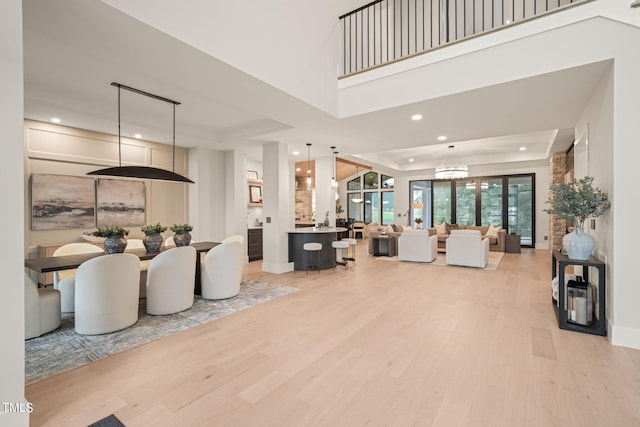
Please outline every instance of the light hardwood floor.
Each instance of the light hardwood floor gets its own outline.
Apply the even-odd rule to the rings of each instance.
[[[260,261],[248,265],[244,277],[300,288],[298,292],[172,336],[26,386],[26,396],[36,409],[31,415],[31,426],[84,426],[113,413],[128,426],[563,426],[640,426],[640,351],[610,345],[606,338],[559,330],[550,299],[550,256],[548,251],[524,250],[522,254],[506,254],[496,271],[387,261],[367,255],[365,241],[359,243],[356,269],[275,275],[261,272]]]

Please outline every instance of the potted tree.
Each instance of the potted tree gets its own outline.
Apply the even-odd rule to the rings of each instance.
[[[98,228],[92,235],[105,238],[104,243],[105,250],[107,254],[120,253],[124,252],[127,245],[127,241],[124,236],[129,235],[129,230],[119,226],[107,226],[109,227]]]
[[[190,232],[194,228],[188,224],[173,224],[169,229],[175,233],[174,237],[174,241],[177,246],[188,246],[191,240],[191,236]]]
[[[161,233],[167,230],[167,226],[163,226],[159,223],[154,224],[149,224],[141,227],[141,231],[145,234],[145,238],[143,239],[143,243],[148,253],[149,252],[158,252],[160,247],[163,242],[163,238]]]
[[[550,206],[544,211],[548,213],[557,215],[573,223],[569,233],[563,238],[563,246],[569,258],[577,260],[588,260],[595,244],[594,238],[583,230],[585,220],[598,217],[605,213],[611,206],[607,193],[598,188],[593,188],[593,176],[586,176],[579,179],[574,179],[573,183],[552,184],[549,187],[550,196],[546,203]]]

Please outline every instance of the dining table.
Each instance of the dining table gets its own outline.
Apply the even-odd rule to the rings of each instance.
[[[25,267],[30,269],[39,273],[45,273],[78,268],[84,262],[97,257],[108,255],[105,253],[88,253],[84,254],[76,254],[72,255],[30,258],[25,259]],[[189,245],[194,247],[197,253],[196,260],[196,268],[194,294],[201,295],[201,258],[200,254],[208,252],[211,249],[221,244],[220,242],[194,242]],[[125,252],[138,256],[141,261],[150,260],[164,251],[174,248],[173,246],[167,247],[162,246],[158,252],[148,252],[144,249],[136,249]]]

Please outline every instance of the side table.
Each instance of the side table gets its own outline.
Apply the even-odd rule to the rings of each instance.
[[[558,300],[558,306],[554,305],[555,312],[558,318],[559,328],[569,330],[603,336],[607,335],[605,314],[606,300],[606,285],[605,264],[592,256],[589,260],[574,260],[563,254],[558,250],[553,250],[552,255],[552,278],[556,276],[557,270],[559,266],[558,279],[559,279]],[[598,312],[598,316],[593,318],[593,323],[589,327],[567,322],[567,312],[565,309],[565,268],[570,265],[575,265],[587,267],[583,269],[583,278],[585,282],[589,282],[588,275],[588,267],[593,267],[598,268],[598,290],[597,294]]]
[[[505,253],[521,253],[521,235],[513,233],[505,235]]]
[[[397,255],[397,251],[396,246],[397,239],[393,237],[386,235],[379,235],[377,236],[372,236],[372,248],[373,256],[393,256]]]

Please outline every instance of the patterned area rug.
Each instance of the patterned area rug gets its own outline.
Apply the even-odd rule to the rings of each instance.
[[[75,332],[73,315],[63,315],[61,327],[51,333],[25,341],[25,383],[37,381],[52,375],[167,336],[271,300],[299,290],[296,288],[286,287],[264,282],[246,281],[241,284],[240,294],[235,297],[224,300],[207,300],[197,297],[192,308],[176,314],[160,316],[147,315],[144,300],[141,302],[138,322],[132,326],[123,330],[103,335],[80,335]]]
[[[483,270],[497,270],[498,266],[504,255],[504,252],[489,252],[488,264]],[[436,259],[431,263],[422,263],[426,265],[447,266],[446,261],[446,253],[438,253]],[[375,258],[379,260],[394,261],[399,261],[398,256],[390,257],[381,256]],[[451,267],[457,267],[455,266],[448,266]]]

